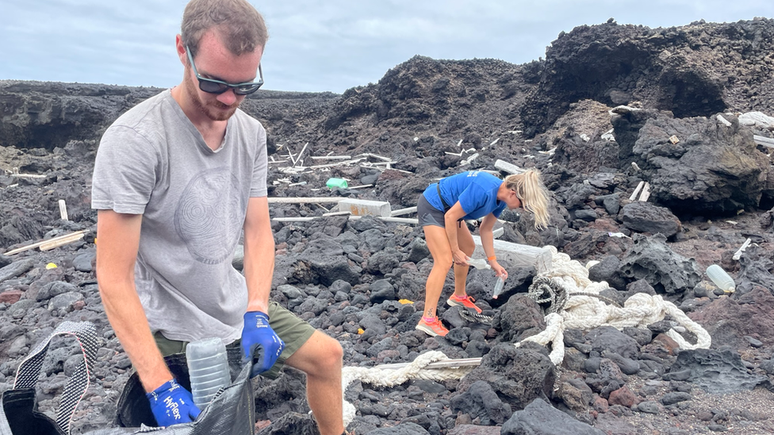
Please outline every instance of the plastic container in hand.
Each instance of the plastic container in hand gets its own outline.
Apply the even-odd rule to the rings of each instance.
[[[500,294],[502,293],[504,286],[504,280],[502,276],[498,276],[497,280],[494,287],[493,294],[493,299],[497,299]]]
[[[477,269],[491,269],[491,267],[488,263],[487,260],[480,258],[468,258],[468,263],[469,265],[474,267]]]
[[[230,383],[230,377],[228,361],[225,345],[220,338],[211,338],[191,342],[186,347],[186,357],[193,399],[197,407],[204,409],[211,401],[220,389],[227,387]]]
[[[706,271],[707,275],[716,286],[720,289],[727,293],[735,292],[735,282],[720,266],[713,264],[708,267]]]

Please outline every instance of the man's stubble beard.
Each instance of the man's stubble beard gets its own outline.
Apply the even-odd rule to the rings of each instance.
[[[206,105],[200,98],[198,90],[191,77],[190,74],[186,74],[185,79],[185,84],[186,90],[189,94],[196,108],[203,114],[210,119],[216,121],[226,121],[234,114],[240,103],[238,103],[231,107],[225,112],[222,110],[214,110],[214,108]],[[218,105],[222,109],[228,107],[217,100],[213,103]]]

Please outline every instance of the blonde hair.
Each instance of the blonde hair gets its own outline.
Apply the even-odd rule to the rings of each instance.
[[[515,191],[522,204],[522,208],[534,214],[535,226],[536,230],[544,229],[550,224],[550,218],[548,210],[549,200],[548,193],[541,179],[541,175],[539,171],[535,169],[529,169],[522,173],[510,175],[505,178],[504,182],[507,188]]]
[[[191,0],[187,5],[184,11],[181,27],[181,35],[183,44],[189,48],[193,57],[196,55],[201,37],[209,30],[214,29],[222,36],[227,49],[236,56],[255,51],[259,47],[264,47],[268,39],[268,32],[263,17],[252,5],[245,0]]]

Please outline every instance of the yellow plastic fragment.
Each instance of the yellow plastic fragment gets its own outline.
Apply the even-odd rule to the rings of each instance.
[[[46,269],[54,269],[58,267],[55,263],[49,263],[46,265]]]
[[[359,328],[357,332],[359,334],[357,335],[362,335],[365,331],[361,328]]]
[[[401,304],[413,304],[414,302],[410,300],[406,299],[400,299],[398,302]]]

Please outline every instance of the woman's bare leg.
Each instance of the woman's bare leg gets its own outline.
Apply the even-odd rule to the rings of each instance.
[[[465,222],[463,221],[457,230],[457,238],[460,249],[469,257],[473,254],[475,247],[475,242]],[[455,288],[454,295],[458,296],[462,296],[466,294],[466,281],[470,266],[462,264],[454,264]]]
[[[424,317],[436,317],[436,312],[438,303],[448,272],[452,265],[453,259],[450,245],[449,244],[446,231],[443,227],[431,225],[426,225],[423,228],[427,245],[433,258],[433,266],[426,283]]]

